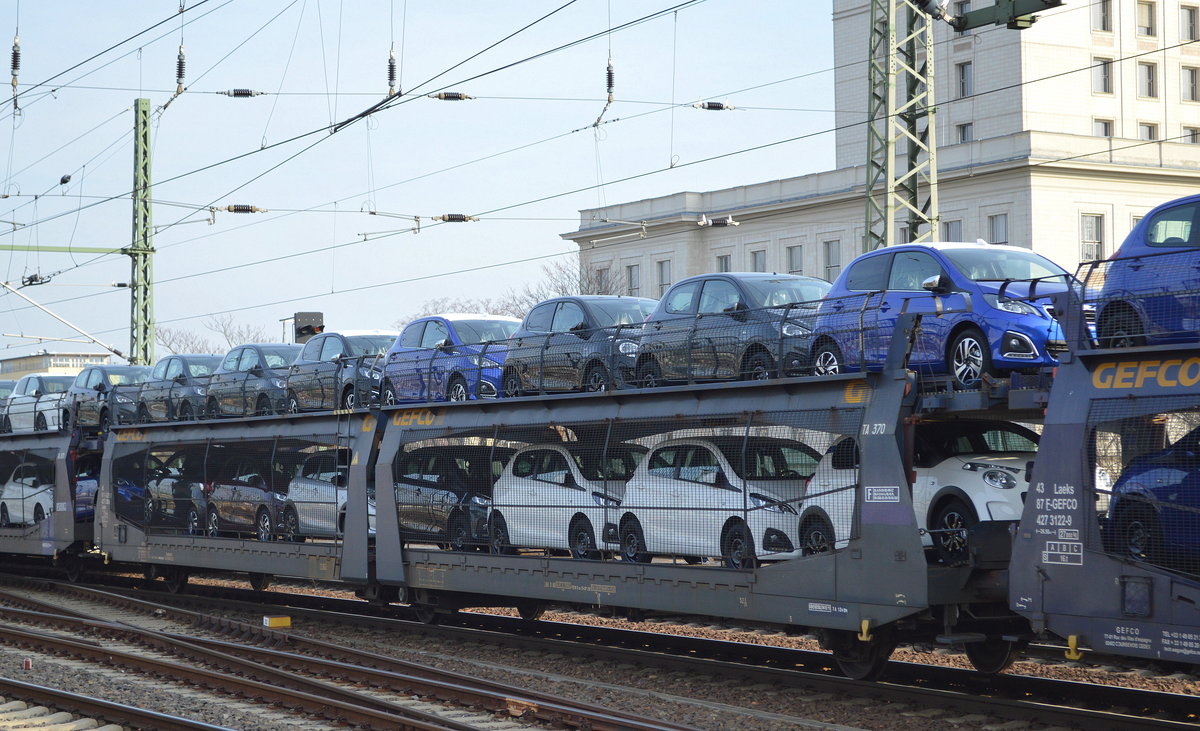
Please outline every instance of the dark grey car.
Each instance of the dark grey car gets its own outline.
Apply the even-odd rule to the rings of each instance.
[[[149,366],[138,366],[93,365],[81,370],[68,390],[64,407],[69,410],[72,424],[99,427],[103,432],[112,423],[130,423],[134,418],[138,393],[141,385],[152,372]]]
[[[288,369],[302,349],[301,345],[278,343],[240,345],[227,353],[218,369],[212,374],[207,391],[206,414],[209,418],[224,416],[263,415],[283,412],[286,407],[286,381]]]
[[[176,419],[181,420],[192,420],[205,413],[209,378],[220,365],[222,358],[218,355],[194,354],[177,354],[160,359],[154,367],[150,377],[142,385],[138,396],[137,421],[141,423]]]
[[[382,359],[399,335],[398,331],[365,330],[361,331],[325,332],[310,339],[290,367],[287,379],[287,411],[292,412],[334,409],[351,409],[378,403],[382,371]]]
[[[599,391],[629,383],[633,379],[642,321],[653,312],[657,302],[646,298],[592,295],[555,298],[539,304],[532,309],[509,341],[502,379],[503,396],[514,397],[530,392],[575,391]]]

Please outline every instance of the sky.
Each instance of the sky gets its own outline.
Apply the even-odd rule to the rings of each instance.
[[[0,37],[19,34],[21,54],[16,103],[0,92],[0,141],[4,180],[0,202],[0,244],[120,248],[132,241],[133,100],[148,97],[152,113],[155,318],[161,326],[204,332],[203,317],[218,312],[284,337],[280,321],[298,311],[323,311],[327,329],[389,328],[430,299],[493,297],[542,277],[542,265],[575,249],[559,235],[579,227],[579,209],[676,193],[716,189],[833,169],[833,133],[833,111],[831,2],[750,0],[460,0],[184,0],[132,0],[29,2],[0,3]],[[129,349],[130,290],[112,286],[130,279],[130,258],[119,254],[0,251],[4,281],[16,283],[35,274],[50,281],[20,291],[119,351]],[[0,296],[0,333],[79,338],[71,329],[7,292]],[[39,351],[97,351],[96,346],[0,337],[0,359]],[[384,109],[358,116],[386,98],[388,51],[397,55],[399,93]],[[177,54],[182,41],[186,58],[185,91],[175,99]],[[440,224],[430,219],[449,212],[478,216],[477,222]],[[255,205],[266,213],[240,214],[207,210],[232,204]],[[689,106],[698,101],[723,101],[736,109],[706,112]],[[615,69],[614,102],[605,110],[608,59]],[[462,92],[476,99],[448,102],[427,97],[441,91]],[[242,99],[219,94],[233,88],[265,93]]]

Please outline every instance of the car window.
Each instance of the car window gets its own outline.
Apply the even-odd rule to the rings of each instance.
[[[931,422],[918,427],[917,438],[921,461],[926,464],[932,464],[956,455],[1001,451],[1037,452],[1038,435],[1033,431],[1015,424],[987,422],[973,424],[962,422]]]
[[[707,484],[714,484],[716,480],[716,475],[719,470],[719,464],[715,454],[707,448],[698,446],[691,446],[684,455],[684,461],[679,470],[679,478],[685,480]]]
[[[2,385],[4,386],[0,386],[0,399],[5,398],[12,394],[13,390],[12,388],[6,385]]]
[[[414,348],[421,347],[422,334],[425,328],[425,322],[418,322],[410,325],[403,330],[399,340],[400,347]]]
[[[1193,247],[1200,246],[1200,201],[1173,207],[1155,215],[1148,224],[1146,231],[1146,245],[1157,247]]]
[[[656,451],[652,454],[648,467],[648,472],[652,475],[659,477],[671,478],[674,477],[674,465],[676,461],[677,454],[681,451],[681,447],[668,447]]]
[[[99,369],[91,369],[87,371],[87,378],[85,384],[86,388],[93,388],[101,382],[103,374]]]
[[[218,365],[219,359],[215,357],[199,359],[194,358],[189,360],[187,364],[189,374],[193,377],[204,377],[212,374]]]
[[[142,383],[146,380],[149,375],[149,370],[140,367],[125,370],[115,371],[110,371],[104,376],[109,385],[134,385]]]
[[[73,386],[80,388],[86,388],[87,381],[91,374],[87,369],[79,373],[74,379]]]
[[[445,323],[437,320],[428,321],[421,342],[420,347],[425,348],[435,348],[449,338],[449,331]]]
[[[582,309],[577,303],[565,301],[560,303],[553,319],[552,332],[561,333],[586,328],[586,319]]]
[[[177,358],[173,358],[168,361],[167,366],[162,378],[168,379],[173,379],[183,374],[183,365],[181,359]]]
[[[530,477],[534,474],[535,468],[535,464],[539,461],[538,456],[541,452],[525,452],[514,458],[512,473],[516,477],[525,478]]]
[[[702,314],[717,313],[727,313],[736,311],[741,303],[741,297],[737,288],[727,281],[714,279],[705,281],[699,301],[698,312]]]
[[[1037,442],[1019,431],[1006,429],[994,429],[980,433],[980,437],[989,451],[1018,452],[1037,452]]]
[[[602,328],[638,324],[642,323],[653,311],[657,303],[653,300],[642,298],[621,298],[613,300],[593,300],[588,303],[597,326]]]
[[[771,307],[779,307],[791,304],[821,300],[828,292],[832,285],[822,279],[798,276],[781,276],[776,278],[755,278],[742,280],[743,287],[749,291],[751,301],[747,303],[750,308]]]
[[[301,358],[306,361],[316,361],[320,360],[321,349],[327,338],[322,337],[320,338],[313,338],[306,343],[301,353]]]
[[[155,366],[152,372],[152,378],[156,380],[161,380],[167,377],[166,374],[166,369],[175,359],[172,358],[159,361]]]
[[[289,345],[262,347],[263,356],[265,360],[265,366],[269,368],[283,368],[288,366],[294,362],[302,347],[298,345],[287,346]]]
[[[238,364],[238,371],[248,371],[260,365],[260,360],[258,352],[253,348],[245,348]]]
[[[582,476],[589,480],[628,480],[646,453],[645,447],[609,447],[603,455],[597,449],[572,449],[571,453]]]
[[[735,469],[742,478],[758,480],[809,478],[815,473],[819,455],[801,448],[774,443],[756,444],[752,442],[744,447],[745,458],[744,465],[740,456],[729,460],[732,465],[741,465],[741,469]]]
[[[889,267],[893,256],[889,253],[865,258],[852,263],[846,277],[845,284],[846,288],[853,291],[880,291],[886,289]]]
[[[438,476],[436,469],[436,455],[427,454],[425,455],[408,455],[401,458],[397,464],[397,476],[407,480],[431,483],[438,483]]]
[[[307,459],[303,465],[301,471],[301,477],[332,483],[339,472],[337,464],[337,457],[335,453],[329,452],[313,456]]]
[[[1031,251],[999,249],[973,248],[971,249],[950,249],[942,250],[942,254],[964,275],[976,281],[1022,280],[1045,277],[1070,277],[1063,269],[1048,259]]]
[[[456,320],[453,324],[461,343],[466,344],[473,344],[504,341],[512,337],[521,323],[507,320]]]
[[[341,338],[334,336],[329,336],[325,338],[320,354],[319,360],[324,361],[332,361],[337,357],[345,354],[345,349]]]
[[[670,314],[692,314],[695,310],[696,302],[701,282],[691,282],[679,285],[671,290],[667,295],[664,301],[664,311]]]
[[[236,371],[238,367],[238,362],[244,349],[239,348],[228,353],[222,363],[221,368],[227,371]]]
[[[544,454],[541,464],[536,474],[535,479],[561,485],[569,471],[569,466],[564,456],[559,452],[552,450],[547,450]]]
[[[65,392],[70,386],[73,380],[69,377],[45,377],[41,379],[41,386],[43,393],[60,393]]]
[[[546,332],[550,331],[551,322],[557,305],[554,301],[535,307],[529,314],[526,320],[526,329],[535,332]]]
[[[375,336],[352,336],[345,339],[351,356],[372,356],[386,354],[395,340],[395,336],[377,335]]]
[[[887,289],[905,291],[922,291],[922,283],[928,278],[941,275],[942,271],[940,264],[930,255],[924,252],[914,251],[901,251],[894,255],[892,267]]]

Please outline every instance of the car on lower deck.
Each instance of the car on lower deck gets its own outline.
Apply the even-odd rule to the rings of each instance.
[[[1055,366],[1066,345],[1060,325],[1050,313],[1050,295],[1067,291],[1075,278],[1049,259],[1022,247],[974,243],[942,243],[893,246],[864,254],[852,261],[838,277],[818,312],[814,336],[813,369],[819,375],[882,367],[901,312],[923,314],[909,361],[910,368],[929,374],[948,374],[957,388],[979,388],[980,379],[1013,371]]]
[[[287,377],[287,410],[291,413],[316,410],[350,409],[378,404],[383,367],[383,357],[395,342],[400,333],[396,331],[374,330],[324,332],[311,338],[291,365]]]
[[[552,299],[534,306],[508,342],[502,378],[503,397],[514,397],[529,393],[573,391],[600,391],[632,383],[634,379],[638,345],[643,321],[654,311],[657,301],[644,298],[600,295],[583,295]]]
[[[221,364],[208,380],[205,416],[212,418],[225,416],[266,415],[285,412],[288,368],[302,350],[300,345],[280,343],[256,343],[239,346],[230,350],[223,358]]]
[[[569,550],[575,558],[599,558],[606,545],[618,543],[617,520],[625,486],[647,450],[636,444],[592,445],[583,441],[529,446],[516,452],[508,462],[493,489],[490,523],[501,536],[498,545]]]
[[[962,419],[918,422],[915,428],[912,461],[912,500],[916,522],[924,546],[934,548],[942,562],[953,564],[967,559],[966,531],[981,521],[1019,522],[1028,488],[1027,467],[1036,457],[1039,434],[1023,426],[1009,422]],[[806,551],[817,553],[844,547],[853,535],[855,507],[859,499],[859,449],[855,437],[844,437],[829,448],[816,469],[801,511],[801,541]]]
[[[648,562],[656,555],[682,556],[694,561],[706,557],[720,557],[728,568],[751,568],[761,560],[779,560],[797,555],[799,522],[798,508],[821,454],[802,442],[778,437],[723,437],[672,439],[654,447],[627,482],[620,510],[619,534],[622,559],[637,562]]]
[[[405,541],[433,540],[446,543],[455,551],[487,546],[489,538],[488,516],[492,501],[492,488],[515,449],[480,445],[455,445],[451,446],[424,446],[398,454],[393,465],[394,489],[400,527]]]
[[[300,541],[308,537],[336,538],[344,535],[348,496],[347,481],[351,457],[349,449],[327,449],[307,456],[301,464],[296,474],[288,483],[282,519],[281,531],[286,540]],[[373,489],[369,491],[367,509],[369,534],[374,535],[376,520],[376,507]]]
[[[273,541],[281,531],[283,510],[286,498],[288,476],[275,469],[271,450],[259,447],[245,448],[239,447],[215,463],[215,469],[206,474],[203,490],[207,505],[205,528],[206,534],[213,537],[229,534],[240,535],[250,534],[260,541]]]
[[[381,400],[383,405],[437,401],[462,401],[479,398],[496,398],[500,392],[501,367],[505,359],[506,343],[521,323],[515,318],[495,315],[448,313],[421,318],[405,326],[385,357]]]
[[[811,333],[818,302],[829,290],[830,284],[822,279],[797,275],[741,272],[705,274],[684,279],[673,284],[644,323],[637,349],[636,380],[641,388],[684,381],[759,380],[776,377],[806,375],[810,367]]]
[[[5,480],[0,490],[0,527],[17,526],[25,526],[40,522],[50,515],[54,508],[54,463],[48,460],[21,462],[15,465],[8,474],[1,476]]]
[[[137,423],[177,420],[190,421],[204,415],[207,407],[207,390],[211,374],[220,366],[222,359],[220,355],[198,354],[177,354],[160,359],[153,369],[150,376],[143,382],[139,391],[136,418]]]

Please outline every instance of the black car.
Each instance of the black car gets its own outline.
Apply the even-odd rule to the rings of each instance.
[[[79,373],[68,390],[64,407],[68,409],[73,423],[82,426],[96,426],[105,431],[111,423],[128,423],[133,420],[136,410],[136,403],[141,384],[150,376],[151,368],[147,366],[92,365],[85,368]]]
[[[229,533],[240,534],[252,534],[260,541],[273,541],[279,531],[289,478],[287,474],[273,469],[272,444],[268,442],[251,445],[243,445],[234,453],[228,454],[218,465],[204,485],[207,508],[205,526],[207,535],[214,537]]]
[[[225,355],[219,367],[211,376],[207,390],[206,416],[213,418],[222,416],[261,415],[283,412],[286,407],[286,382],[289,367],[299,354],[303,346],[292,344],[271,343],[267,344],[249,344],[238,346]]]
[[[209,378],[221,363],[221,356],[202,354],[177,354],[160,359],[153,369],[150,376],[142,385],[138,396],[137,421],[142,422],[169,420],[192,420],[205,413]]]
[[[503,397],[516,397],[528,392],[571,391],[600,391],[629,382],[633,378],[642,321],[655,309],[656,301],[645,298],[593,295],[556,298],[535,306],[509,341],[502,379]]]
[[[832,286],[825,280],[806,276],[763,273],[722,273],[695,276],[673,284],[643,326],[638,351],[636,374],[639,385],[650,388],[671,381],[755,379],[804,374],[808,370],[816,305]]]
[[[350,409],[377,403],[382,373],[382,359],[399,335],[397,331],[365,330],[359,331],[325,332],[314,337],[305,344],[299,356],[291,365],[287,379],[287,411],[292,412],[333,409]]]
[[[487,524],[493,485],[516,450],[511,448],[473,445],[420,447],[398,454],[394,462],[394,488],[400,526],[406,536],[427,536],[445,539],[454,550],[486,545],[488,534]]]

